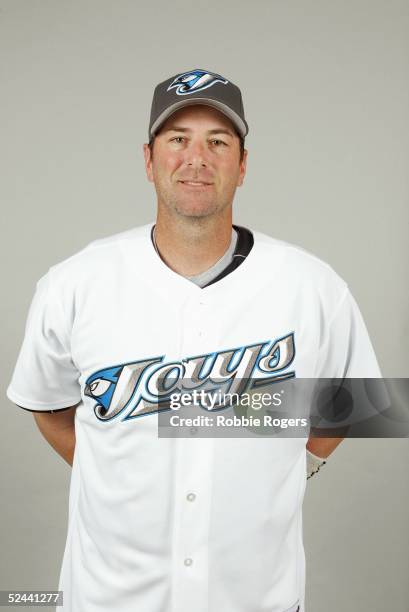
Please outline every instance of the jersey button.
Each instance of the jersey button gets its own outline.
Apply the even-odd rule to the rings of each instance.
[[[186,497],[187,500],[191,502],[195,500],[196,499],[196,495],[193,493],[189,493]]]
[[[193,564],[193,560],[190,558],[186,558],[184,561],[184,565],[188,567],[192,565]]]

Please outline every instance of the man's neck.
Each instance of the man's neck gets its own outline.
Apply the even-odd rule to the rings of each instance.
[[[158,215],[155,228],[155,239],[157,247],[163,260],[172,270],[186,277],[199,274],[207,270],[212,266],[222,257],[229,247],[232,236],[232,223],[231,214],[220,218],[184,218],[178,219],[168,218]]]

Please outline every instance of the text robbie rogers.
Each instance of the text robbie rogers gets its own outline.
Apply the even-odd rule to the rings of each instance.
[[[193,426],[206,427],[222,426],[223,427],[256,427],[265,426],[280,427],[284,429],[291,427],[306,427],[308,423],[307,419],[303,418],[287,419],[289,418],[276,418],[266,415],[262,418],[250,416],[248,417],[243,416],[241,417],[235,415],[230,417],[223,415],[208,416],[202,415],[191,418],[187,417],[181,417],[178,415],[172,415],[169,420],[170,425],[174,427],[189,427]]]

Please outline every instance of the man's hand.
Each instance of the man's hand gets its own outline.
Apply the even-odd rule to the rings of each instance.
[[[75,447],[75,432],[74,421],[77,404],[69,408],[53,412],[34,412],[34,417],[40,431],[46,440],[63,459],[72,466]]]

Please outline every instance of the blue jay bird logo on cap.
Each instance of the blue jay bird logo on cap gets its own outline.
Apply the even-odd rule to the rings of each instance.
[[[169,91],[173,88],[176,88],[176,95],[186,95],[197,92],[212,86],[217,82],[224,84],[228,84],[228,80],[219,75],[202,70],[197,69],[195,70],[183,73],[177,76],[168,87],[167,91]]]

